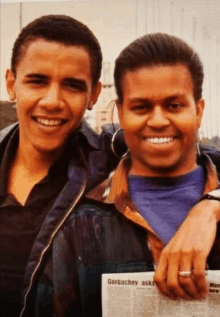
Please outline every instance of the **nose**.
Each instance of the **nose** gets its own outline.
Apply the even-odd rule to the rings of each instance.
[[[43,96],[40,102],[41,107],[53,112],[56,111],[60,111],[63,107],[63,102],[59,85],[57,84],[52,84],[46,88]]]
[[[151,113],[147,123],[148,123],[148,127],[149,126],[156,129],[160,129],[165,127],[169,125],[169,120],[166,111],[160,106],[155,106]]]

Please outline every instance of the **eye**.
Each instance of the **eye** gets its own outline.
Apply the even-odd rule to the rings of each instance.
[[[27,76],[26,81],[28,84],[35,85],[44,85],[48,82],[48,78],[46,76],[42,75],[35,74],[31,74]]]
[[[173,111],[178,110],[181,108],[182,108],[183,105],[181,103],[177,102],[173,102],[169,104],[168,104],[167,108],[170,110],[175,110]]]
[[[141,104],[143,105],[137,105],[132,107],[132,110],[137,111],[150,111],[151,107],[152,106],[145,104]]]
[[[64,86],[72,90],[83,91],[87,90],[86,89],[86,85],[84,81],[71,79],[66,79],[64,82]]]
[[[32,80],[28,80],[28,83],[39,85],[40,84],[44,84],[46,81],[42,79],[30,79]]]

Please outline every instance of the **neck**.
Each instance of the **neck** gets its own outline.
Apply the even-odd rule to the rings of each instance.
[[[38,151],[34,148],[31,146],[23,146],[23,145],[19,143],[18,148],[13,164],[14,165],[22,167],[30,178],[38,178],[38,179],[42,178],[48,173],[49,169],[53,164],[59,157],[61,155],[62,151],[50,152],[42,152]]]
[[[197,165],[196,161],[192,163],[183,165],[182,168],[175,169],[175,166],[167,167],[169,166],[160,166],[152,168],[152,166],[150,167],[146,165],[144,167],[143,164],[137,164],[140,162],[133,162],[132,160],[132,165],[130,170],[129,173],[130,175],[134,175],[146,177],[168,177],[166,178],[172,177],[176,177],[184,175],[191,172],[196,169],[198,165]]]
[[[7,191],[15,196],[18,201],[23,205],[24,205],[30,192],[34,186],[46,176],[51,166],[59,156],[62,152],[56,153],[44,153],[40,152],[35,149],[28,146],[22,146],[19,143],[17,152],[14,160],[9,171],[8,178]]]

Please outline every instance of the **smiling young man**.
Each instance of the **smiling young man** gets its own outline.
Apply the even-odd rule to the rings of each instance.
[[[101,316],[101,274],[106,273],[138,272],[155,270],[155,280],[160,290],[171,298],[200,299],[207,295],[207,288],[205,272],[208,264],[209,269],[220,269],[219,230],[216,237],[216,225],[220,218],[219,204],[216,200],[216,208],[209,209],[205,203],[202,208],[189,211],[201,198],[203,194],[218,188],[218,179],[215,167],[209,157],[197,152],[197,132],[201,123],[204,106],[202,95],[203,67],[197,54],[183,41],[175,37],[164,34],[150,34],[136,40],[125,48],[116,60],[115,71],[115,84],[118,97],[117,104],[120,123],[129,152],[122,160],[116,170],[109,179],[87,193],[85,198],[76,208],[75,212],[70,217],[72,233],[67,236],[72,240],[63,252],[69,255],[72,248],[76,251],[69,266],[61,259],[59,264],[70,278],[69,289],[77,300],[69,311],[77,316]],[[61,230],[54,239],[54,247],[62,246],[65,238]],[[65,280],[55,286],[60,290],[60,299],[65,293]],[[63,229],[65,233],[70,224],[66,224]],[[185,229],[184,235],[180,227]]]
[[[134,215],[119,204],[119,210],[146,229],[154,263],[156,264],[155,281],[162,292],[170,297],[197,298],[204,297],[208,291],[205,278],[205,271],[207,267],[211,269],[219,269],[220,262],[218,245],[219,237],[219,232],[211,252],[210,251],[215,237],[216,225],[220,218],[218,207],[213,214],[205,205],[193,215],[189,210],[201,199],[202,195],[217,188],[219,181],[214,167],[208,156],[200,153],[198,141],[198,130],[201,124],[204,106],[204,101],[202,97],[203,67],[198,55],[184,42],[176,37],[158,33],[147,35],[135,41],[123,50],[116,61],[115,72],[115,82],[118,98],[117,102],[120,122],[130,154],[130,166],[127,170],[129,182],[117,191],[113,189],[111,199],[118,202],[120,196],[125,195],[124,191],[129,193],[128,206],[132,201],[131,209],[139,213],[143,219],[137,221]],[[191,231],[188,236],[175,231],[179,228]],[[204,228],[206,228],[206,234],[202,237]],[[214,199],[219,199],[214,193]],[[117,170],[115,179],[117,183]]]
[[[11,69],[7,70],[6,81],[10,100],[16,101],[16,109],[19,123],[2,131],[0,147],[1,159],[0,182],[0,228],[1,316],[42,316],[40,312],[30,299],[33,291],[36,295],[35,281],[40,270],[44,265],[45,255],[51,244],[53,238],[80,199],[86,189],[90,188],[108,176],[107,172],[116,164],[116,160],[110,153],[110,142],[111,134],[107,132],[100,137],[93,132],[82,119],[86,109],[92,109],[99,95],[101,88],[100,78],[102,58],[101,50],[97,39],[87,27],[73,18],[65,16],[46,16],[33,21],[22,30],[14,45],[11,63]],[[39,287],[37,292],[43,296],[43,290]],[[22,290],[24,291],[23,308],[21,298]],[[47,302],[46,307],[52,306]]]
[[[11,100],[16,99],[17,114],[20,125],[18,151],[10,171],[9,176],[8,190],[15,195],[16,199],[21,203],[24,204],[30,191],[35,183],[41,179],[46,175],[51,164],[55,162],[63,150],[70,135],[79,125],[86,109],[92,109],[98,97],[101,87],[100,82],[93,82],[90,58],[86,48],[79,46],[66,45],[61,43],[52,42],[39,38],[38,39],[26,41],[26,47],[25,52],[20,52],[21,56],[17,63],[15,72],[8,70],[6,76],[7,86]],[[25,179],[22,188],[18,185],[22,176]]]

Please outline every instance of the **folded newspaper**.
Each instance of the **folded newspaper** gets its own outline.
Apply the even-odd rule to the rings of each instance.
[[[170,299],[159,292],[153,280],[154,272],[103,274],[102,277],[102,316],[105,317],[220,317],[220,271],[208,271],[207,278],[209,285],[209,292],[206,298],[201,300],[186,300],[182,299],[174,300]]]

